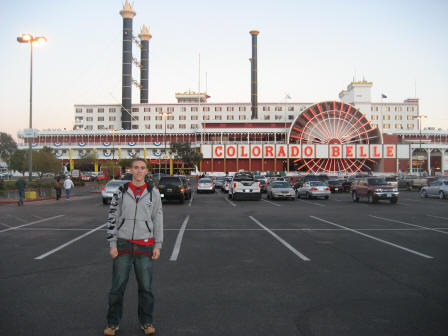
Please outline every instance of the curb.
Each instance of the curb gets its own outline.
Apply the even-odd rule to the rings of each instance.
[[[24,200],[24,203],[38,202],[41,201],[52,200],[56,200],[55,197],[51,197],[47,198],[42,198],[31,200]],[[15,201],[0,201],[0,204],[17,204],[18,200],[13,200]],[[70,198],[77,197],[73,195],[72,195]],[[61,197],[61,199],[66,199],[63,197]]]

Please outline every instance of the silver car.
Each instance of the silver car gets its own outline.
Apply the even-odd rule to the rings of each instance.
[[[448,195],[448,180],[435,180],[431,185],[425,186],[421,189],[420,194],[422,198],[433,197],[438,197],[441,199],[445,199]]]
[[[103,187],[101,192],[103,204],[107,204],[110,203],[114,193],[118,190],[118,188],[124,184],[130,181],[124,180],[111,180]]]
[[[215,188],[217,188],[222,189],[225,182],[226,178],[225,176],[219,176],[218,178],[217,176],[214,182],[215,184]]]
[[[320,197],[327,199],[329,198],[331,194],[331,190],[330,189],[325,183],[318,181],[308,181],[310,182],[305,182],[302,187],[297,190],[298,194],[298,198],[304,197],[308,199],[310,199]]]
[[[212,180],[211,178],[200,178],[198,181],[197,189],[197,193],[206,192],[210,192],[214,193],[215,191],[215,185]]]
[[[284,181],[272,181],[267,187],[267,198],[270,199],[277,199],[279,198],[295,200],[295,191],[289,183]]]

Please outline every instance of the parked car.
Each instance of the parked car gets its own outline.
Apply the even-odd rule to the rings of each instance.
[[[256,181],[260,183],[260,187],[261,193],[267,193],[267,185],[268,185],[265,180],[266,179],[256,179]]]
[[[229,191],[229,198],[236,200],[244,198],[251,198],[256,200],[260,200],[261,198],[260,182],[255,181],[254,177],[253,177],[252,173],[248,172],[237,172],[234,176],[230,184]]]
[[[184,184],[185,194],[186,200],[192,199],[191,198],[192,190],[190,182],[186,177],[185,175],[179,175],[179,176],[182,180]]]
[[[225,182],[226,178],[225,176],[220,176],[216,177],[216,178],[214,182],[215,184],[215,188],[220,189],[222,189]]]
[[[96,175],[96,180],[99,181],[103,181],[107,180],[107,176],[102,172],[98,172],[97,177]]]
[[[329,187],[331,192],[342,192],[344,191],[343,180],[329,180],[328,183],[328,187]]]
[[[386,176],[385,179],[388,185],[394,186],[397,187],[398,185],[398,180],[397,176]]]
[[[397,186],[389,186],[385,178],[379,177],[366,177],[354,180],[351,190],[352,200],[358,203],[361,198],[367,198],[369,203],[375,203],[380,200],[389,200],[391,204],[397,203],[399,194]]]
[[[81,179],[82,181],[87,182],[92,181],[92,177],[90,172],[81,172]]]
[[[418,175],[403,175],[405,176],[401,176],[398,180],[398,188],[404,188],[408,190],[413,190],[415,189],[420,190],[423,186],[427,185],[427,181],[426,178],[417,176]]]
[[[296,195],[295,191],[291,185],[287,182],[285,181],[273,181],[272,183],[268,184],[267,189],[267,198],[270,199],[274,199],[281,198],[286,199],[295,200]]]
[[[426,177],[427,182],[427,186],[431,186],[433,182],[434,183],[436,181],[440,180],[441,178],[438,176],[429,176],[431,177]]]
[[[224,192],[228,193],[230,188],[231,180],[232,182],[232,177],[226,177],[225,181],[221,190]]]
[[[305,182],[302,187],[300,187],[297,191],[298,198],[300,198],[304,197],[308,199],[310,199],[320,197],[327,199],[330,197],[331,193],[330,189],[326,184],[321,181],[308,181],[310,182]]]
[[[119,187],[123,185],[129,181],[119,180],[111,180],[103,187],[101,192],[103,204],[109,204],[112,198],[114,193],[118,190]]]
[[[345,178],[342,183],[344,193],[345,192],[350,192],[353,179],[347,178]]]
[[[438,180],[434,181],[431,185],[425,186],[422,188],[420,194],[422,198],[433,197],[437,197],[441,199],[444,199],[448,197],[448,180],[443,179],[445,180]]]
[[[198,180],[197,191],[198,193],[205,192],[210,192],[214,193],[215,191],[215,185],[212,180],[211,178],[205,177],[206,178],[201,178]]]
[[[159,181],[157,187],[159,189],[160,195],[162,200],[178,200],[182,205],[185,200],[188,196],[187,197],[188,192],[184,183],[183,179],[179,176],[162,176]]]

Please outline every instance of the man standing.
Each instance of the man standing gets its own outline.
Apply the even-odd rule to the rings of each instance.
[[[70,180],[70,176],[67,176],[64,182],[64,187],[66,194],[66,199],[68,200],[70,199],[71,189],[74,188],[74,185],[71,179]]]
[[[152,182],[145,183],[145,177],[148,172],[145,160],[141,159],[133,159],[131,168],[132,180],[119,188],[112,198],[107,221],[107,237],[110,247],[110,254],[113,259],[112,288],[109,293],[109,306],[107,316],[107,325],[103,335],[116,335],[122,315],[123,307],[123,298],[132,265],[134,265],[134,270],[138,285],[138,318],[145,335],[154,334],[153,317],[154,298],[151,286],[153,275],[153,260],[159,258],[163,240],[163,215],[161,198],[158,190],[153,187]]]
[[[63,184],[60,181],[60,177],[57,177],[56,181],[54,185],[56,194],[56,200],[59,200],[61,197]]]
[[[20,206],[24,204],[23,199],[24,201],[24,196],[25,192],[26,182],[23,177],[20,177],[16,182],[16,186],[18,190],[19,196],[18,205]]]

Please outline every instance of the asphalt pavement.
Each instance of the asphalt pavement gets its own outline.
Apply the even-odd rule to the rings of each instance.
[[[161,258],[155,262],[155,278],[153,284],[156,299],[154,321],[158,335],[180,336],[195,335],[270,335],[289,336],[448,335],[448,200],[420,199],[417,192],[401,192],[398,204],[381,203],[375,204],[353,203],[349,194],[333,194],[330,199],[284,201],[268,200],[264,194],[262,201],[231,201],[221,191],[213,194],[194,194],[192,200],[182,205],[175,202],[164,203],[165,237]],[[111,283],[112,265],[105,236],[106,207],[101,203],[100,195],[84,193],[70,200],[36,202],[20,207],[13,205],[0,205],[0,335],[101,335],[106,322],[107,296]],[[137,287],[133,273],[126,292],[124,315],[118,335],[141,335],[137,318]]]

